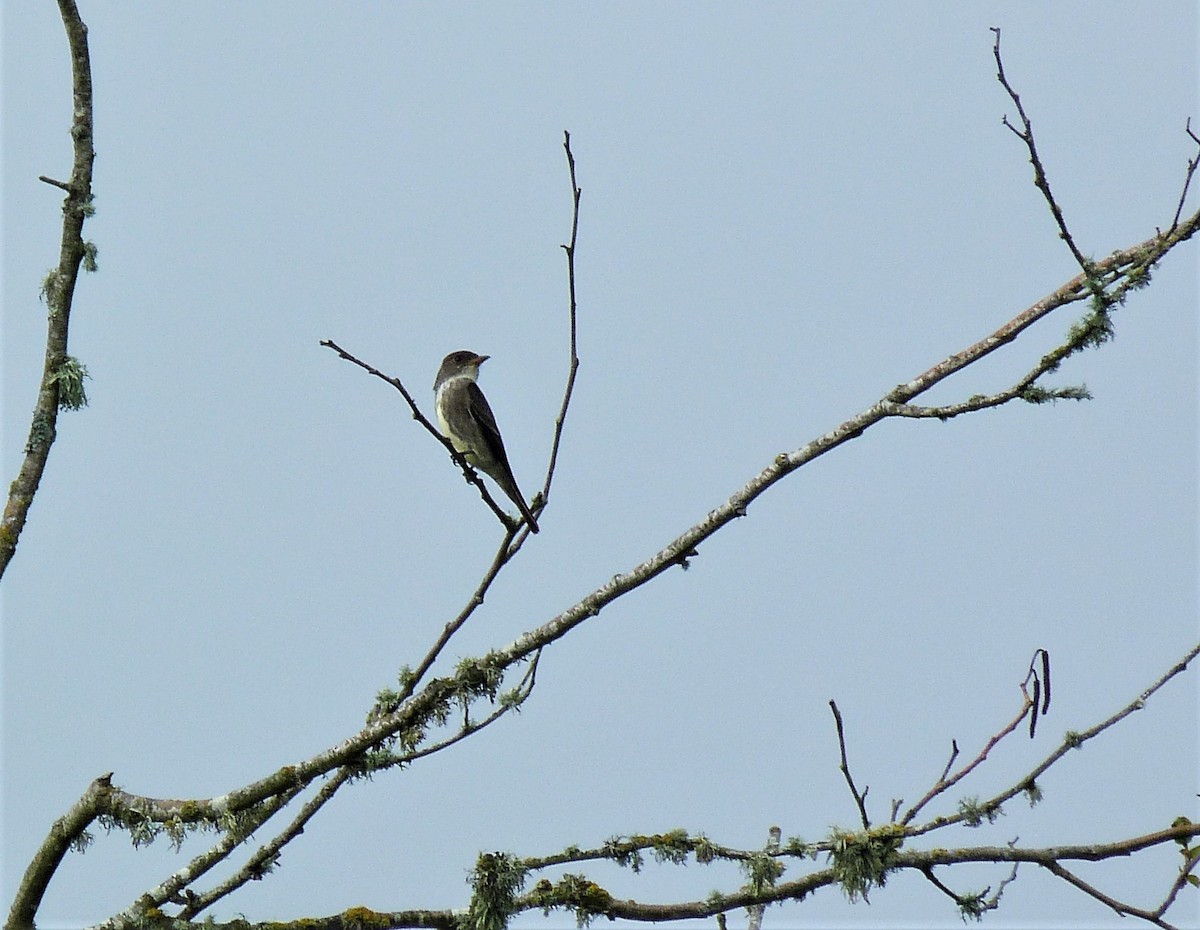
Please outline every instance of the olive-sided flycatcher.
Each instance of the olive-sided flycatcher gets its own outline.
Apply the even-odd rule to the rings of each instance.
[[[538,533],[538,525],[515,481],[493,413],[477,382],[480,365],[490,357],[461,349],[448,355],[443,361],[434,382],[436,415],[443,433],[470,465],[483,471],[493,478],[502,491],[517,505],[533,533]]]

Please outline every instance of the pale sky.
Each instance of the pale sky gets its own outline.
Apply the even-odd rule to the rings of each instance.
[[[565,243],[571,211],[561,132],[570,130],[584,196],[577,254],[581,367],[551,501],[533,538],[450,649],[446,664],[504,645],[657,551],[765,467],[1004,322],[1078,272],[1032,182],[1026,149],[1000,122],[1014,108],[995,79],[990,26],[1002,26],[1006,68],[1032,119],[1051,182],[1083,251],[1101,257],[1169,225],[1191,154],[1184,120],[1198,120],[1196,6],[1164,1],[1145,13],[1098,3],[726,4],[81,3],[94,67],[98,271],[77,290],[71,350],[90,370],[88,409],[64,416],[40,494],[3,585],[3,906],[54,819],[102,772],[131,792],[168,797],[217,796],[356,732],[373,699],[464,604],[499,540],[499,525],[391,389],[317,345],[327,337],[404,382],[431,415],[433,374],[451,349],[492,355],[481,376],[526,494],[541,484],[567,369]],[[468,873],[481,850],[531,856],[683,827],[729,846],[760,848],[772,824],[812,842],[858,819],[839,770],[830,698],[842,707],[854,772],[880,822],[894,797],[916,800],[943,768],[952,739],[974,752],[1020,707],[1019,684],[1036,647],[1053,657],[1054,706],[1034,739],[1013,738],[933,814],[1015,783],[1062,738],[1106,718],[1160,676],[1197,638],[1197,262],[1189,242],[1117,314],[1114,342],[1070,360],[1049,383],[1088,385],[1091,402],[1010,406],[949,422],[888,422],[790,476],[702,548],[687,573],[671,570],[548,649],[524,711],[442,754],[345,790],[284,854],[278,872],[215,908],[216,918],[284,919],[345,910],[466,906]],[[16,475],[45,346],[39,282],[57,260],[61,194],[36,178],[69,174],[70,65],[55,3],[3,5],[3,481]],[[1120,726],[1050,770],[1038,808],[1014,801],[995,825],[933,836],[925,846],[1112,841],[1197,815],[1197,677],[1193,669]],[[116,833],[66,861],[46,896],[42,927],[80,926],[110,915],[184,862],[164,843],[136,852]],[[855,906],[835,888],[767,912],[766,926],[961,927],[954,904],[918,875],[900,875]],[[1056,878],[1025,866],[986,926],[1131,926]],[[693,864],[628,870],[576,865],[619,896],[665,903],[737,889],[737,871]],[[1007,386],[1060,338],[1076,317],[1069,308],[927,399],[943,403]],[[1175,846],[1079,872],[1143,906],[1160,900],[1179,864]],[[999,883],[1008,869],[977,867],[938,875],[963,893]],[[1173,910],[1176,924],[1200,927],[1196,894]],[[520,917],[519,927],[571,926],[562,915]]]

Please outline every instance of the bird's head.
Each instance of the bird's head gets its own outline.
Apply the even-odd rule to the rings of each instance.
[[[456,377],[466,377],[473,381],[478,377],[479,366],[490,357],[467,350],[460,350],[451,353],[444,358],[435,381],[435,389],[446,380]]]

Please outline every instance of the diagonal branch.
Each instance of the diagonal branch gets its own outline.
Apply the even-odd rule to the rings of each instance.
[[[267,822],[277,813],[285,808],[302,790],[302,786],[295,786],[269,799],[250,812],[246,822],[225,830],[225,835],[209,849],[197,856],[158,885],[142,895],[116,918],[134,922],[143,917],[150,907],[159,907],[168,902],[193,904],[202,897],[190,891],[190,886],[214,867],[224,862],[247,838],[253,831]]]
[[[980,342],[944,360],[832,430],[793,452],[778,454],[772,463],[703,519],[650,558],[626,572],[620,573],[561,613],[486,658],[490,668],[506,668],[565,636],[571,629],[598,615],[602,608],[694,555],[700,544],[736,518],[745,515],[749,504],[797,469],[862,434],[865,430],[892,415],[894,406],[922,393],[938,382],[1013,339],[1024,329],[1057,307],[1087,296],[1083,276],[1078,276]],[[367,752],[405,730],[421,727],[471,684],[462,671],[454,676],[432,679],[388,713],[382,714],[353,736],[324,751],[217,798],[183,801],[144,798],[111,789],[108,803],[160,823],[169,820],[187,822],[218,821],[221,816],[245,810],[296,785],[306,785],[325,774],[356,761]],[[1137,261],[1156,260],[1200,229],[1200,212],[1166,236],[1159,236],[1110,257],[1097,265],[1116,269]],[[1199,650],[1200,645],[1135,703],[1089,732],[1075,735],[1016,786],[986,804],[993,807],[1019,792],[1066,752],[1129,714],[1171,677],[1183,670]],[[916,835],[965,818],[959,814],[907,829],[908,835]]]
[[[1029,790],[1041,775],[1071,750],[1080,748],[1089,741],[1145,706],[1146,701],[1173,678],[1184,672],[1200,653],[1200,642],[1190,648],[1178,662],[1138,696],[1104,720],[1081,732],[1068,731],[1059,746],[1014,785],[977,805],[985,809],[997,808],[1020,792]],[[963,822],[969,818],[961,812],[950,816],[940,816],[923,825],[908,828],[908,835],[920,835],[953,823]],[[1016,729],[1033,703],[1026,695],[1026,704],[1020,716],[1015,719],[1006,730]]]
[[[143,895],[119,916],[135,922],[144,916],[148,907],[160,907],[169,902],[184,905],[175,919],[189,920],[249,882],[260,879],[273,870],[282,848],[302,834],[305,827],[345,784],[364,773],[362,766],[348,765],[341,768],[309,799],[280,833],[254,851],[236,872],[206,892],[198,894],[187,889],[213,866],[225,860],[247,836],[290,802],[302,789],[297,787],[268,801],[254,823],[236,832],[231,831],[217,844],[149,892]],[[512,696],[480,721],[466,723],[455,735],[432,745],[397,756],[390,764],[407,763],[442,750],[489,726],[511,711],[518,709],[530,695],[536,683],[537,655]]]
[[[484,501],[489,506],[509,532],[510,538],[515,535],[518,524],[513,523],[503,509],[495,502],[484,483],[475,470],[420,410],[415,400],[399,379],[385,374],[375,367],[351,354],[331,340],[326,339],[320,341],[319,345],[329,348],[338,354],[341,358],[354,364],[391,385],[400,393],[411,409],[413,417],[446,449],[455,463],[462,469],[465,480],[475,485]]]
[[[952,775],[951,770],[960,750],[956,741],[952,741],[952,753],[941,775],[925,795],[907,810],[899,822],[907,826],[928,803],[954,786],[982,764],[988,757],[992,749],[1015,730],[1028,715],[1035,721],[1039,712],[1044,713],[1048,710],[1050,699],[1049,676],[1049,657],[1045,650],[1038,649],[1030,665],[1030,670],[1021,686],[1022,705],[1016,716],[989,738],[978,755]],[[1035,682],[1034,698],[1030,697],[1025,688],[1031,677]],[[1042,663],[1042,671],[1039,678],[1035,665],[1040,656]],[[1039,701],[1043,680],[1045,684],[1044,702]]]
[[[256,849],[239,870],[204,893],[185,892],[180,903],[178,896],[180,890],[200,876],[179,874],[171,878],[178,880],[179,886],[171,889],[170,894],[151,892],[153,906],[160,906],[168,901],[185,904],[175,918],[189,920],[250,881],[259,879],[272,870],[282,847],[302,833],[305,826],[317,813],[355,773],[355,769],[348,766],[340,769],[306,802],[285,829],[270,841]],[[217,861],[223,861],[243,838],[229,837],[207,854]],[[144,896],[124,912],[132,921],[145,913],[147,901]],[[288,804],[298,791],[281,802]],[[165,890],[166,883],[159,888]]]
[[[1034,170],[1034,184],[1040,190],[1050,209],[1059,229],[1059,236],[1067,245],[1075,259],[1085,274],[1090,274],[1092,264],[1079,250],[1068,228],[1062,211],[1051,190],[1043,164],[1037,150],[1031,123],[1017,93],[1007,80],[1000,51],[1000,28],[992,27],[995,38],[993,52],[997,68],[997,78],[1015,105],[1022,126],[1019,130],[1004,116],[1003,124],[1022,140],[1027,147]]]

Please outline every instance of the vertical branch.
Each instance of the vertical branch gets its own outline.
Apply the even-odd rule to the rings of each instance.
[[[66,191],[59,263],[46,277],[42,292],[48,308],[48,329],[43,372],[24,456],[18,475],[11,484],[0,527],[0,577],[12,558],[45,469],[51,447],[56,437],[57,414],[62,407],[77,407],[86,402],[81,391],[82,368],[68,364],[68,334],[73,295],[81,264],[94,258],[82,237],[83,223],[92,210],[93,120],[92,82],[86,29],[73,0],[58,0],[70,48],[73,84],[73,114],[71,132],[74,149],[73,168],[69,183],[42,177],[43,181]],[[74,379],[74,388],[64,395],[64,381]]]
[[[831,699],[829,703],[835,720],[840,752],[840,768],[857,805],[864,831],[869,830],[871,826],[865,805],[865,800],[870,787],[866,788],[860,793],[857,789],[849,768],[844,733],[843,719],[835,701]]]
[[[577,352],[577,312],[575,270],[575,259],[581,191],[577,184],[574,158],[570,146],[570,133],[564,130],[564,148],[567,158],[573,205],[571,232],[569,243],[562,246],[567,256],[569,309],[569,329],[570,351],[568,379],[556,423],[552,449],[542,496],[547,499],[553,478],[567,412],[580,363]]]

